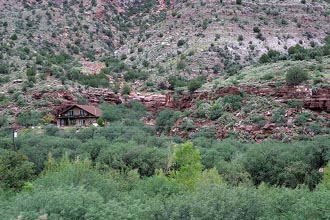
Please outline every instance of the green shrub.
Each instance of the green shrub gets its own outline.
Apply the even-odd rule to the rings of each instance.
[[[256,124],[260,127],[263,127],[266,123],[265,117],[262,115],[254,114],[249,117],[249,118],[252,123]]]
[[[129,102],[129,103],[117,105],[112,105],[105,103],[101,105],[101,108],[103,112],[102,117],[102,119],[108,122],[112,122],[124,120],[128,119],[129,120],[138,120],[145,115],[146,111],[146,107],[141,104],[142,103],[136,102]]]
[[[260,28],[256,26],[254,27],[253,28],[253,32],[258,33],[260,33]]]
[[[267,53],[262,55],[259,60],[260,63],[267,63],[273,61],[275,61],[279,59],[281,54],[280,53],[280,52],[273,50],[269,50]]]
[[[319,125],[321,124],[314,122],[316,123],[312,123],[309,125],[311,130],[315,133],[313,134],[320,134],[322,131],[322,125]]]
[[[122,60],[126,60],[127,59],[127,55],[126,54],[122,54],[120,59]]]
[[[14,34],[9,38],[12,40],[17,40],[18,38],[16,34]]]
[[[191,92],[193,92],[198,89],[203,85],[203,82],[201,80],[195,79],[193,80],[191,80],[188,84],[188,90]]]
[[[272,116],[270,119],[271,122],[274,123],[281,125],[282,124],[286,121],[285,114],[285,110],[283,109],[275,109],[274,111],[273,109]]]
[[[323,82],[322,79],[317,77],[318,78],[314,78],[313,81],[314,85],[315,85],[319,84]]]
[[[34,164],[31,162],[29,162],[27,156],[21,153],[17,153],[13,151],[9,151],[5,154],[0,156],[0,169],[1,177],[0,186],[4,187],[5,188],[11,188],[16,190],[20,190],[26,181],[31,180],[33,176],[34,172]]]
[[[125,83],[122,89],[122,95],[129,95],[131,90],[129,84]]]
[[[297,100],[289,100],[288,102],[288,106],[291,108],[299,108],[303,107],[304,104],[303,101]]]
[[[296,118],[294,122],[296,125],[301,126],[305,125],[310,116],[311,116],[309,112],[304,112],[302,113]]]
[[[185,40],[181,39],[177,42],[177,46],[180,47],[184,45],[185,44]]]
[[[101,127],[105,126],[104,125],[104,121],[102,117],[99,117],[97,120],[97,124]]]
[[[301,46],[298,44],[296,44],[296,45],[289,48],[288,51],[289,55],[291,55],[301,53],[305,53],[305,49]]]
[[[27,110],[22,112],[17,116],[16,120],[19,125],[26,126],[35,126],[39,124],[41,117],[41,116],[40,112],[31,110]]]
[[[294,85],[298,85],[307,80],[308,78],[308,73],[300,67],[296,66],[289,69],[286,75],[286,80],[287,84]]]
[[[231,111],[235,111],[240,109],[241,107],[242,102],[243,98],[239,95],[227,95],[223,98],[223,102],[224,104],[226,109]]]
[[[187,117],[185,117],[180,125],[180,128],[186,131],[189,131],[194,129],[197,127],[194,124],[193,120]]]
[[[186,63],[183,61],[181,61],[177,63],[177,68],[178,70],[182,70],[186,68]]]
[[[166,110],[161,111],[156,119],[156,130],[162,132],[168,133],[171,129],[174,124],[179,118],[181,114],[181,112],[175,112],[171,110],[168,109]]]
[[[216,65],[212,67],[213,72],[214,74],[218,74],[221,70],[222,69],[220,65],[218,64],[216,64]]]
[[[3,114],[0,114],[0,129],[2,126],[6,126],[8,123],[8,116]]]
[[[225,111],[224,106],[224,104],[221,98],[219,98],[211,107],[210,112],[210,116],[209,116],[211,120],[215,120],[219,118]]]
[[[171,90],[173,90],[178,87],[183,87],[187,85],[187,83],[183,77],[179,75],[172,75],[168,77],[168,81],[170,85],[169,88]]]
[[[284,25],[288,25],[288,21],[286,19],[282,18],[281,20],[281,24]]]
[[[274,75],[271,73],[267,73],[269,74],[266,74],[262,77],[259,79],[264,80],[270,80],[274,79]]]
[[[327,45],[330,45],[330,35],[326,36],[324,40]]]
[[[90,61],[94,61],[95,59],[95,51],[91,50],[84,52],[83,56],[84,58],[88,58]]]
[[[46,125],[44,129],[45,129],[45,134],[51,136],[56,136],[59,132],[59,128],[56,126],[52,124],[48,124],[50,125]]]
[[[266,38],[262,35],[263,34],[259,32],[256,37],[256,38],[261,40],[264,41],[265,39]]]
[[[143,71],[139,70],[138,71],[134,70],[130,70],[126,72],[124,76],[124,79],[127,81],[144,80],[146,80],[148,77],[147,73]]]
[[[198,103],[197,106],[196,117],[201,118],[209,118],[210,116],[211,109],[211,105],[209,103],[201,102],[203,103]]]
[[[151,63],[146,60],[143,60],[142,65],[145,67],[149,67],[150,64]]]
[[[9,74],[10,73],[10,69],[8,64],[2,63],[0,65],[0,74]]]
[[[204,20],[203,18],[202,26],[203,30],[206,30],[208,26],[209,21],[208,20],[206,17]]]

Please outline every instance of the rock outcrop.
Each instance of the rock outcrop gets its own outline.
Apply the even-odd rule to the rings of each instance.
[[[302,101],[306,109],[310,109],[316,111],[323,111],[330,112],[330,87],[324,87],[314,90],[307,86],[290,86],[276,87],[271,84],[267,87],[244,86],[238,87],[233,86],[222,88],[220,88],[213,92],[204,92],[186,93],[175,98],[173,93],[169,93],[167,99],[170,102],[167,102],[167,106],[182,110],[192,107],[192,100],[215,100],[219,98],[228,95],[237,95],[241,93],[249,94],[250,95],[272,97],[275,101],[279,102],[286,103],[290,100]]]

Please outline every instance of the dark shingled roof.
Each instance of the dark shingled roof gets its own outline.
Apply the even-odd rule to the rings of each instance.
[[[102,110],[101,110],[98,108],[94,106],[84,105],[75,105],[78,107],[88,112],[89,113],[99,117],[100,116],[102,115]]]
[[[102,114],[102,110],[101,110],[98,108],[94,106],[86,105],[72,105],[72,106],[65,110],[66,111],[61,112],[62,115],[64,113],[76,106],[81,109],[82,109],[91,114],[95,116],[100,117]]]

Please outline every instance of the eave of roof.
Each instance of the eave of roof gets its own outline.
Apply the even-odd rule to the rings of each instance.
[[[60,113],[61,114],[63,114],[69,110],[75,107],[77,107],[84,110],[89,113],[93,115],[98,117],[102,115],[102,110],[101,110],[98,108],[94,106],[86,105],[79,105],[75,104],[77,105],[73,105],[68,108]]]

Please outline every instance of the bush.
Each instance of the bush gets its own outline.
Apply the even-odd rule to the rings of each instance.
[[[302,126],[306,124],[308,119],[309,119],[310,115],[310,113],[306,112],[301,113],[294,121],[295,125],[300,126]]]
[[[302,108],[304,105],[303,101],[297,100],[289,100],[288,102],[288,106],[291,108]]]
[[[301,53],[304,53],[305,51],[305,49],[301,46],[298,44],[296,45],[289,48],[288,49],[289,56],[290,55]]]
[[[241,107],[242,102],[243,98],[241,96],[237,95],[228,95],[223,98],[223,102],[225,106],[226,110],[235,111],[240,109]]]
[[[57,126],[50,124],[46,126],[45,127],[45,134],[51,136],[56,136],[59,132],[59,128]]]
[[[330,45],[330,35],[326,36],[324,40],[327,45]]]
[[[266,124],[266,120],[264,116],[262,115],[254,114],[250,116],[249,119],[252,123],[256,124],[260,127],[262,127]]]
[[[145,115],[146,111],[147,111],[146,107],[141,104],[141,103],[137,102],[132,102],[127,103],[123,104],[117,105],[112,105],[105,103],[101,105],[101,108],[103,112],[102,117],[103,121],[110,122],[125,120],[129,121],[138,120]]]
[[[275,61],[279,59],[281,54],[280,53],[280,52],[273,50],[269,50],[269,51],[261,56],[259,60],[260,63],[267,63],[273,61]]]
[[[142,80],[146,80],[148,77],[147,73],[143,71],[139,70],[137,71],[133,70],[129,70],[129,71],[125,73],[124,77],[125,81],[129,81]]]
[[[258,33],[260,33],[260,28],[256,26],[253,28],[253,32]]]
[[[190,81],[188,84],[188,90],[191,92],[193,92],[198,89],[203,85],[203,82],[199,80],[195,80],[197,79]]]
[[[180,116],[180,112],[176,112],[166,109],[168,110],[165,110],[161,111],[156,119],[156,130],[162,132],[169,132],[174,124],[179,118]]]
[[[102,117],[99,117],[97,120],[97,124],[101,127],[105,126],[104,125],[104,121]]]
[[[298,67],[293,67],[289,69],[286,75],[286,80],[287,84],[294,85],[298,85],[307,80],[308,78],[308,73],[300,67],[296,66]]]
[[[273,123],[279,124],[279,125],[284,123],[286,121],[285,114],[285,110],[283,109],[277,109],[273,110],[271,119],[269,120]]]
[[[186,63],[183,61],[181,61],[177,63],[177,68],[178,70],[182,70],[186,68]]]
[[[35,126],[39,124],[41,117],[41,116],[40,112],[31,110],[26,110],[28,111],[24,111],[19,114],[18,115],[16,119],[16,120],[19,125],[26,126]]]
[[[18,38],[16,34],[14,34],[9,38],[12,40],[17,40]]]
[[[34,164],[28,161],[28,157],[21,153],[17,153],[13,151],[8,151],[6,154],[1,156],[0,159],[0,167],[1,179],[0,186],[4,187],[5,188],[12,188],[18,190],[20,190],[23,185],[24,185],[25,181],[30,180],[32,179],[34,172]]]
[[[0,66],[0,74],[9,74],[10,72],[9,65],[7,64],[1,63]]]
[[[181,39],[177,42],[177,46],[180,47],[184,45],[185,44],[185,40]]]
[[[210,112],[210,116],[208,117],[212,120],[216,120],[217,119],[225,112],[222,100],[220,99],[218,99],[211,107]]]
[[[196,117],[199,118],[208,118],[210,117],[211,107],[212,107],[209,103],[203,102],[202,103],[198,103],[197,106]]]
[[[129,95],[131,91],[129,84],[125,83],[122,89],[122,95]]]
[[[178,75],[172,75],[168,77],[168,81],[170,85],[168,89],[173,90],[178,87],[183,87],[187,85],[187,82],[186,84],[185,80],[182,76]]]

